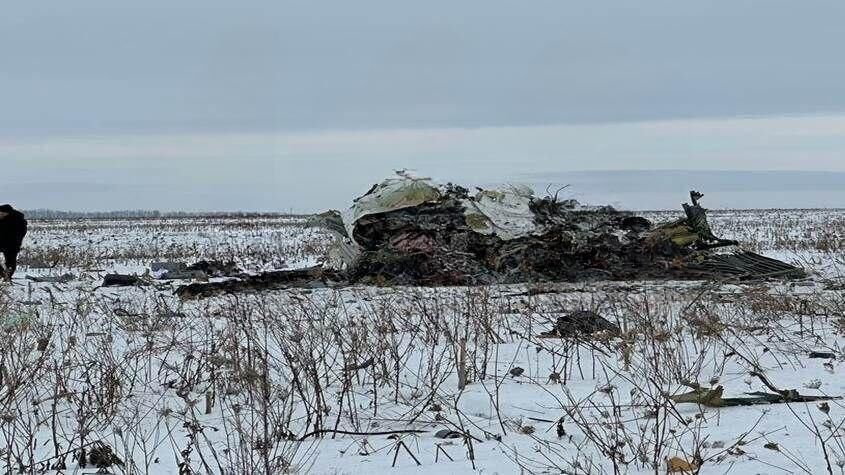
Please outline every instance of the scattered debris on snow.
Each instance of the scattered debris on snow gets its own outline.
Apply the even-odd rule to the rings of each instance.
[[[600,333],[610,336],[615,336],[620,334],[621,330],[618,326],[592,311],[581,310],[558,318],[554,326],[550,331],[542,333],[540,336],[544,338],[569,338],[588,337]]]
[[[146,282],[142,278],[136,275],[120,274],[106,274],[101,285],[104,287],[110,287],[133,286],[142,285]]]
[[[797,390],[793,389],[774,392],[764,392],[758,391],[746,393],[748,397],[737,397],[727,398],[723,397],[724,388],[720,385],[714,388],[704,387],[693,384],[687,384],[692,387],[692,391],[678,395],[670,396],[671,400],[676,403],[694,403],[709,407],[721,407],[744,406],[767,404],[794,403],[795,402],[804,403],[842,399],[837,396],[808,396],[799,394]]]
[[[76,279],[75,275],[71,273],[67,273],[57,276],[38,276],[26,275],[26,278],[31,281],[37,283],[67,283],[72,281]]]
[[[310,223],[328,229],[337,241],[327,255],[323,267],[309,269],[305,278],[276,271],[225,283],[193,284],[189,289],[181,288],[176,293],[186,299],[231,292],[335,284],[448,286],[598,280],[691,279],[728,279],[803,278],[804,272],[795,266],[753,253],[715,254],[715,249],[738,245],[736,241],[716,238],[699,203],[703,195],[693,190],[690,194],[692,204],[684,203],[685,217],[656,226],[643,217],[608,207],[585,207],[573,200],[561,200],[557,194],[537,199],[530,189],[515,187],[471,193],[468,189],[453,184],[439,185],[428,179],[402,175],[382,181],[356,200],[346,213],[328,212],[311,218]],[[236,272],[228,267],[215,273],[216,268],[196,267],[211,276],[231,276]]]

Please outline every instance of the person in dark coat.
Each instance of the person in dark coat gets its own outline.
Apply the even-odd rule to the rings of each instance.
[[[20,250],[27,231],[28,224],[23,214],[7,204],[0,206],[0,252],[2,252],[5,260],[5,269],[0,269],[6,281],[10,281],[16,269],[17,257]]]

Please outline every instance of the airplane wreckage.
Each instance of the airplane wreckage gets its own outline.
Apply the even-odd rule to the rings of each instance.
[[[473,192],[453,184],[439,185],[428,179],[400,175],[375,185],[344,213],[331,211],[313,217],[310,224],[330,230],[336,240],[321,266],[246,275],[220,282],[196,283],[179,287],[176,292],[182,299],[195,299],[224,294],[290,288],[340,287],[349,285],[460,286],[538,282],[570,282],[596,280],[709,280],[743,281],[776,278],[803,278],[805,272],[796,266],[739,249],[739,242],[717,238],[709,226],[705,210],[699,202],[703,195],[693,190],[690,194],[691,202],[683,205],[684,216],[660,225],[629,212],[607,207],[584,206],[573,200],[562,200],[556,194],[537,198],[529,188],[514,187]]]

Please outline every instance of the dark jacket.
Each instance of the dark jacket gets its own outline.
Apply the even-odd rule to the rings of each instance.
[[[5,259],[5,278],[9,281],[16,270],[17,256],[21,248],[22,243],[27,231],[28,224],[23,214],[7,204],[0,206],[0,250],[3,254]]]

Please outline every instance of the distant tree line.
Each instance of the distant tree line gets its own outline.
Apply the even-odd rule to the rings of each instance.
[[[169,218],[196,218],[200,217],[245,218],[274,217],[303,217],[309,215],[277,212],[213,211],[198,212],[186,211],[180,211],[164,212],[156,210],[127,210],[105,211],[63,211],[47,209],[36,209],[23,211],[28,219],[47,220],[76,219],[146,219]]]

